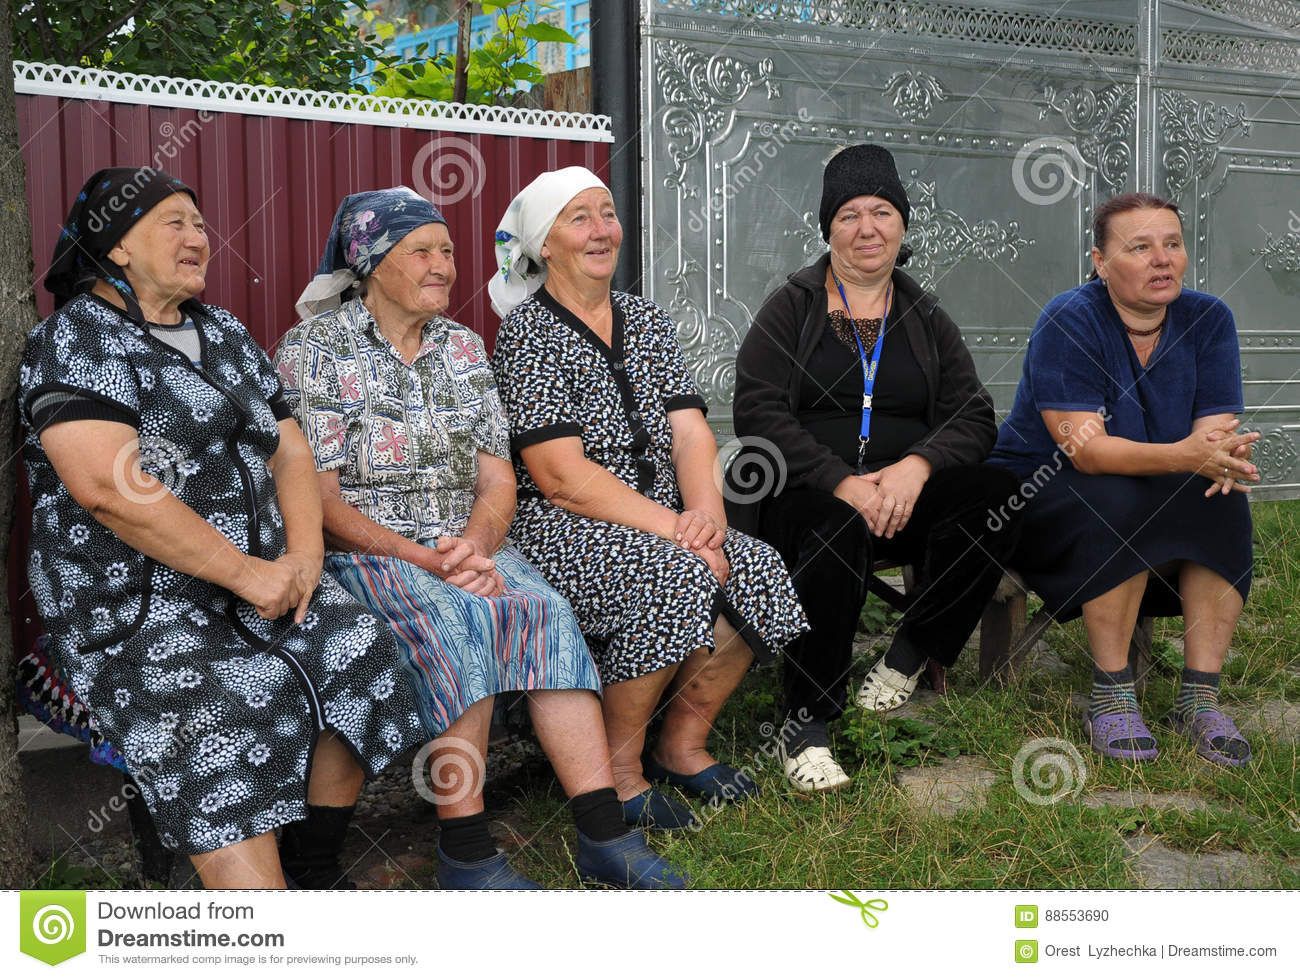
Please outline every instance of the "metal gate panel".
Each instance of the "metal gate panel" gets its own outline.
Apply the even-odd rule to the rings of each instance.
[[[1284,0],[1042,3],[880,2],[873,0],[647,0],[643,5],[645,292],[672,312],[720,433],[729,432],[736,349],[763,298],[791,272],[825,251],[817,224],[821,170],[844,144],[878,141],[894,152],[912,203],[909,272],[940,295],[953,315],[1001,412],[1011,406],[1025,342],[1045,302],[1087,274],[1092,208],[1114,193],[1141,188],[1176,197],[1184,211],[1190,259],[1187,285],[1222,295],[1235,311],[1241,336],[1249,423],[1266,432],[1259,456],[1266,483],[1257,496],[1300,496],[1300,332],[1294,319],[1300,283],[1300,219],[1295,166],[1300,147],[1300,3]]]

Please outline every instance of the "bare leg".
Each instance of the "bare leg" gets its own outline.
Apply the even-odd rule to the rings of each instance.
[[[342,740],[331,732],[321,736],[315,749],[308,786],[308,803],[312,805],[338,807],[351,806],[356,802],[364,780],[364,772]]]
[[[191,856],[191,860],[206,889],[286,889],[285,881],[281,870],[276,840],[273,833],[268,832],[215,851]]]
[[[1244,606],[1239,592],[1227,580],[1204,566],[1183,561],[1179,574],[1179,590],[1185,619],[1184,657],[1188,669],[1211,673],[1220,673],[1236,623]]]
[[[681,664],[675,664],[637,678],[610,684],[604,688],[602,709],[613,779],[620,801],[626,801],[645,791],[650,787],[642,772],[641,757],[648,723],[664,691]]]
[[[717,763],[706,747],[713,723],[727,699],[739,684],[753,659],[753,652],[725,618],[719,618],[715,625],[716,649],[712,652],[703,648],[694,652],[681,665],[671,687],[663,728],[654,753],[657,761],[671,771],[684,775],[693,775]]]
[[[441,735],[435,740],[430,762],[431,774],[429,785],[436,797],[448,801],[436,805],[437,816],[442,820],[471,816],[484,810],[483,791],[486,772],[487,748],[494,697],[487,697],[473,704]]]
[[[529,693],[528,698],[531,719],[541,747],[550,760],[566,796],[570,798],[599,789],[614,786],[614,781],[599,699],[594,693],[584,690],[538,690]]]
[[[1082,613],[1093,658],[1098,668],[1106,672],[1116,672],[1124,669],[1128,663],[1129,648],[1149,573],[1142,572],[1082,605]]]

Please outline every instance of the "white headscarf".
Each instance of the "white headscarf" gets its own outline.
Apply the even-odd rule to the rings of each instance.
[[[495,247],[498,269],[488,285],[493,309],[502,318],[541,287],[547,276],[546,264],[540,254],[543,243],[560,212],[578,193],[591,188],[608,188],[592,171],[580,166],[570,166],[559,170],[542,173],[517,195],[506,210],[495,234]]]

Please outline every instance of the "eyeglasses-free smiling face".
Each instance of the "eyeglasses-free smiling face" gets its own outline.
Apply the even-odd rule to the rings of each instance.
[[[905,229],[901,214],[892,204],[882,198],[866,195],[850,199],[839,208],[831,221],[829,243],[837,271],[875,279],[883,270],[886,274],[892,271],[900,249]]]
[[[1168,305],[1180,295],[1188,261],[1179,216],[1167,209],[1142,208],[1115,214],[1110,220],[1106,238],[1101,247],[1092,249],[1094,268],[1105,282],[1116,305],[1139,314],[1151,314]]]
[[[205,286],[206,271],[211,253],[203,216],[187,193],[175,193],[157,204],[136,223],[109,253],[109,258],[124,269],[131,284],[147,305],[164,306],[177,304],[200,294]]]
[[[453,245],[446,224],[430,223],[412,230],[392,248],[370,275],[371,287],[377,286],[384,296],[405,311],[427,317],[443,313],[450,305],[450,292],[457,278]]]
[[[596,186],[583,191],[574,197],[558,215],[541,249],[541,256],[548,264],[548,273],[567,281],[579,281],[583,279],[610,280],[614,274],[623,237],[623,232],[609,191]]]

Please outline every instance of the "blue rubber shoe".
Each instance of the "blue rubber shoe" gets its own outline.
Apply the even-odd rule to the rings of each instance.
[[[628,800],[621,802],[624,820],[629,826],[653,828],[663,830],[673,830],[686,829],[699,823],[695,814],[689,807],[677,802],[652,787]]]
[[[540,885],[515,871],[508,863],[506,854],[499,850],[493,857],[470,863],[455,861],[445,855],[439,846],[436,851],[437,861],[436,875],[440,888],[464,890],[525,890],[542,889]]]
[[[649,847],[643,831],[637,829],[607,842],[596,842],[578,832],[577,867],[581,878],[623,889],[685,889],[688,883],[687,877]]]
[[[717,763],[696,774],[688,776],[673,772],[665,768],[647,754],[642,760],[644,774],[647,779],[672,785],[698,796],[712,805],[720,805],[725,802],[738,803],[759,795],[759,786],[749,775],[729,765]]]

